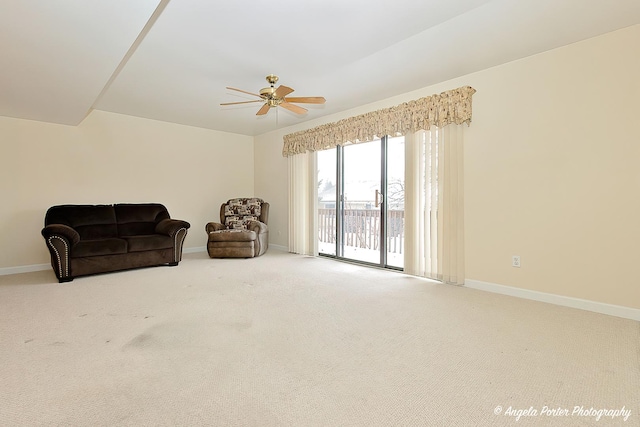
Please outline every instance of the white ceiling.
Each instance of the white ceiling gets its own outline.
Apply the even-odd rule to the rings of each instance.
[[[248,135],[259,134],[397,95],[601,34],[640,23],[640,0],[270,0],[217,1],[203,0],[0,0],[0,115],[77,126],[92,109],[96,109]],[[281,83],[296,89],[292,96],[325,96],[326,105],[302,105],[310,111],[300,116],[277,107],[264,116],[256,116],[260,103],[221,108],[220,103],[257,99],[225,88],[231,86],[255,93],[267,85],[266,74],[278,74]]]

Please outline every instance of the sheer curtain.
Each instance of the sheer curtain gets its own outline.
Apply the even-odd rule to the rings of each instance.
[[[289,185],[289,252],[308,255],[317,255],[316,211],[317,207],[317,182],[316,175],[317,165],[315,152],[308,152],[288,157]]]
[[[463,139],[464,129],[462,125],[451,124],[441,128],[432,127],[429,131],[422,130],[405,136],[405,264],[404,271],[409,274],[422,276],[453,284],[464,285],[464,218]]]

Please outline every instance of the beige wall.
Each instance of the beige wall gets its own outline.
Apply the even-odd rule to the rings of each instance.
[[[466,132],[465,163],[465,181],[466,275],[469,279],[640,309],[640,294],[635,267],[640,251],[636,250],[640,237],[640,168],[636,165],[640,158],[640,103],[640,56],[635,53],[640,42],[640,24],[632,27],[446,82],[346,112],[267,134],[255,138],[256,168],[256,192],[266,199],[275,201],[280,208],[272,211],[270,221],[279,234],[272,236],[272,242],[287,246],[287,160],[281,157],[282,135],[465,85],[470,85],[477,90],[473,102],[473,122]],[[521,255],[522,267],[518,269],[511,266],[511,255]]]
[[[640,25],[469,75],[352,110],[253,138],[244,136],[95,111],[78,128],[0,117],[0,181],[2,200],[0,207],[0,268],[48,263],[48,255],[40,234],[44,212],[55,203],[164,202],[172,216],[192,223],[185,247],[196,248],[205,246],[204,223],[217,217],[219,202],[240,195],[256,195],[270,202],[270,242],[275,245],[288,246],[287,161],[281,155],[282,135],[465,85],[476,87],[473,122],[466,132],[465,165],[465,214],[467,279],[636,308],[640,308],[640,286],[636,286],[636,242],[640,241],[640,173],[636,163],[640,157],[640,127],[636,125],[640,110],[640,58],[634,54],[640,40]],[[522,269],[511,268],[511,255],[521,255]]]
[[[40,233],[46,208],[56,204],[143,202],[158,202],[166,205],[172,217],[187,220],[192,224],[185,242],[185,248],[202,248],[206,245],[205,222],[219,219],[219,205],[228,198],[244,195],[253,195],[253,138],[245,136],[155,121],[99,111],[94,111],[77,127],[0,117],[0,183],[2,198],[0,206],[0,268],[25,266],[49,262],[49,256]]]
[[[640,56],[634,53],[640,41],[640,25],[475,74],[468,82],[479,90],[474,102],[474,121],[465,149],[467,278],[619,305],[640,308],[640,292],[634,266],[638,256],[637,244],[640,240],[640,174],[637,162],[640,158],[640,103]],[[510,267],[511,255],[522,256],[522,269]]]

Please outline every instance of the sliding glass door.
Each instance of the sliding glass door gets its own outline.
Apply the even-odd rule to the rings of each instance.
[[[383,139],[318,152],[318,246],[320,254],[386,267],[402,269],[403,265],[404,205],[404,137]]]

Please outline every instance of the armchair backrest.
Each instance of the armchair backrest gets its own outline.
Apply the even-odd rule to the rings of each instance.
[[[220,212],[220,219],[222,224],[231,229],[246,229],[246,226],[249,221],[256,220],[267,224],[269,211],[269,203],[265,202],[259,198],[236,198],[229,200],[221,205]]]

